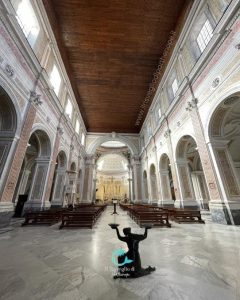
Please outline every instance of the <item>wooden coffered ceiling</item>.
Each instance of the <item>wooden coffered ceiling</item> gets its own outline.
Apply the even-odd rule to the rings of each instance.
[[[136,121],[142,104],[147,94],[154,72],[157,68],[159,60],[163,53],[171,31],[179,32],[191,4],[192,0],[43,0],[44,5],[50,21],[83,118],[88,132],[113,132],[138,133],[148,110],[146,109],[140,125],[136,126]]]

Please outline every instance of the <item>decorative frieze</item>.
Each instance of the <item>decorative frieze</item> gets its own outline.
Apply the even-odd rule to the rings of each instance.
[[[165,131],[164,136],[166,138],[168,138],[170,136],[171,132],[171,130],[169,129]]]
[[[38,94],[34,91],[30,91],[30,102],[34,103],[37,107],[38,106],[42,105],[43,102],[42,102],[40,98],[41,98],[41,95]]]
[[[187,112],[188,111],[193,111],[191,110],[197,107],[198,100],[196,99],[198,98],[193,98],[192,100],[187,102],[187,107],[185,108]]]
[[[238,50],[240,50],[240,44],[239,42],[236,46],[235,44],[235,48]]]
[[[13,77],[15,73],[13,67],[12,69],[11,65],[7,64],[6,65],[4,70],[7,75],[7,76],[12,77]]]
[[[220,81],[220,77],[217,77],[217,79],[216,77],[212,83],[212,88],[215,88],[219,85]]]

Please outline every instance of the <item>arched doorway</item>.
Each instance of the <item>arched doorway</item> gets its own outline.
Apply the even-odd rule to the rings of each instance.
[[[64,191],[64,187],[66,174],[67,166],[67,159],[66,155],[64,151],[60,151],[57,157],[56,162],[55,170],[53,180],[51,192],[50,197],[51,207],[57,206],[61,206],[63,205],[64,197],[63,193]]]
[[[221,183],[222,193],[225,201],[230,209],[234,224],[240,224],[240,204],[239,200],[240,196],[240,120],[240,94],[232,96],[222,102],[215,110],[211,118],[209,126],[209,133],[210,143],[218,172],[219,180]]]
[[[15,195],[15,199],[20,195],[26,195],[27,201],[25,204],[25,209],[31,208],[32,209],[36,208],[38,209],[44,207],[44,191],[46,183],[51,154],[51,145],[50,140],[48,136],[44,131],[40,130],[36,130],[31,136],[29,140],[21,170],[19,177]]]
[[[157,184],[156,169],[154,164],[151,164],[150,169],[150,178],[151,190],[152,202],[154,203],[158,202],[158,195],[157,188]]]
[[[15,135],[17,127],[17,116],[15,108],[13,103],[8,95],[2,87],[0,87],[0,182],[2,182],[2,176],[5,165],[12,145]]]
[[[160,160],[159,169],[160,167],[160,176],[162,195],[162,205],[167,205],[173,206],[176,199],[174,186],[172,174],[170,161],[168,155],[164,153],[161,157]]]
[[[183,207],[192,206],[196,206],[202,209],[208,208],[209,196],[206,182],[196,142],[191,136],[187,135],[182,137],[178,143],[176,156],[180,183],[181,191],[183,202]]]
[[[144,170],[143,175],[143,183],[144,197],[143,202],[148,202],[149,198],[148,185],[147,178],[147,174],[146,170]]]

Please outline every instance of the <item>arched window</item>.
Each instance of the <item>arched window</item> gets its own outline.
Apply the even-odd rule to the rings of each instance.
[[[197,37],[197,42],[201,52],[203,52],[207,45],[210,41],[213,35],[213,29],[208,19],[207,19],[201,29]]]
[[[35,13],[33,8],[29,0],[21,0],[16,10],[16,17],[20,26],[21,26],[22,30],[28,41],[31,46],[32,47],[33,47],[36,41],[40,31],[40,27]]]

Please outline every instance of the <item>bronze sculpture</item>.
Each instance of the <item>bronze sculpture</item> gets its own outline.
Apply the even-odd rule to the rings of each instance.
[[[142,268],[140,256],[139,251],[139,242],[147,238],[147,231],[152,227],[148,225],[144,226],[145,230],[144,234],[135,234],[131,233],[131,228],[124,228],[123,230],[124,236],[121,236],[118,229],[119,224],[108,224],[112,229],[116,229],[118,239],[122,241],[127,243],[128,247],[128,252],[118,257],[118,274],[114,276],[114,279],[119,278],[135,278],[147,275],[156,270],[155,267]]]

